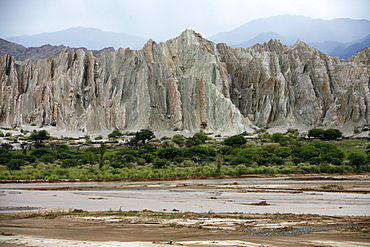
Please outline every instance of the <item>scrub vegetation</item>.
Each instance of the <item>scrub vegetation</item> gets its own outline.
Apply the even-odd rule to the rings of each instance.
[[[283,174],[335,173],[345,174],[370,172],[370,142],[367,138],[354,140],[343,139],[339,130],[333,129],[326,130],[318,129],[311,129],[306,136],[300,135],[296,129],[290,129],[285,133],[278,133],[270,134],[264,130],[260,130],[252,136],[246,133],[225,138],[201,132],[187,138],[179,134],[170,137],[156,138],[152,131],[146,129],[133,133],[123,133],[117,130],[108,135],[109,141],[100,139],[92,141],[89,136],[85,136],[82,140],[69,138],[53,138],[44,130],[27,133],[18,138],[7,133],[0,133],[9,142],[1,144],[0,153],[0,180],[86,181],[135,180],[166,180],[233,176],[237,177],[249,174],[264,174],[268,175]],[[21,150],[12,149],[16,143],[20,144]]]

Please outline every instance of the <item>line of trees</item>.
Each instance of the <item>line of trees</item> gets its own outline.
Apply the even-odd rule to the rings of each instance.
[[[342,133],[337,129],[328,129],[326,130],[318,128],[314,128],[308,131],[308,137],[312,138],[316,138],[322,140],[336,140],[342,138]]]
[[[11,174],[4,171],[21,170],[25,168],[36,167],[40,164],[57,166],[61,169],[65,169],[82,166],[97,167],[96,174],[108,167],[113,174],[124,174],[121,172],[140,167],[145,167],[149,169],[186,169],[183,167],[212,167],[214,176],[225,174],[240,175],[250,173],[295,173],[344,172],[370,172],[370,144],[367,151],[367,156],[356,153],[346,153],[330,142],[322,140],[330,140],[342,138],[340,131],[311,129],[307,136],[318,139],[311,141],[299,141],[293,138],[298,133],[290,131],[286,133],[275,133],[271,135],[263,134],[264,138],[269,137],[269,142],[261,143],[260,139],[248,140],[242,135],[235,135],[218,142],[203,132],[199,132],[188,138],[181,135],[176,135],[160,143],[156,140],[153,131],[145,129],[137,132],[130,142],[137,143],[135,147],[129,145],[125,148],[109,149],[103,141],[99,147],[90,147],[84,150],[76,150],[65,144],[53,147],[46,142],[51,136],[45,131],[33,132],[29,138],[35,142],[35,148],[31,150],[9,150],[0,147],[0,179],[2,173]],[[116,130],[110,134],[110,138],[117,138],[123,135]],[[66,171],[60,171],[61,176],[68,177]]]

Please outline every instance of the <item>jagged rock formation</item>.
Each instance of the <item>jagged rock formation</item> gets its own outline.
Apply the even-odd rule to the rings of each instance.
[[[55,125],[67,131],[84,130],[95,132],[117,128],[123,130],[138,130],[142,128],[149,128],[153,130],[167,130],[172,129],[198,131],[202,122],[206,122],[210,131],[219,132],[238,133],[251,130],[252,126],[265,127],[280,126],[298,128],[324,127],[349,128],[358,125],[370,123],[369,105],[370,101],[369,65],[370,49],[366,48],[350,59],[345,60],[329,57],[304,43],[299,41],[290,47],[283,46],[278,40],[244,49],[240,48],[233,49],[224,44],[214,44],[191,30],[186,30],[178,37],[163,43],[158,44],[150,39],[140,51],[121,49],[114,52],[105,52],[95,55],[78,50],[77,52],[64,50],[57,59],[48,58],[34,62],[28,61],[21,64],[6,54],[0,60],[0,124],[4,125],[19,126],[29,124]]]
[[[49,58],[47,57],[57,58],[61,52],[66,50],[66,48],[68,52],[75,50],[82,49],[87,55],[90,51],[84,47],[80,48],[74,49],[63,45],[55,46],[49,44],[38,47],[27,47],[7,41],[3,39],[0,39],[0,56],[7,54],[13,57],[18,61],[23,61],[28,59],[34,61]],[[114,51],[114,47],[109,47],[101,50],[91,50],[92,54],[96,54],[107,51]]]

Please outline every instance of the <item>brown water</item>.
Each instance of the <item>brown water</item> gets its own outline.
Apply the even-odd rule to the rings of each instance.
[[[255,213],[283,213],[306,214],[335,215],[354,215],[359,216],[370,215],[370,193],[364,193],[363,189],[358,191],[324,191],[316,189],[326,186],[330,188],[345,188],[349,187],[370,188],[370,180],[290,180],[286,178],[246,178],[244,179],[198,180],[151,182],[96,182],[74,183],[47,183],[25,184],[0,184],[0,212],[34,209],[51,210],[66,210],[81,209],[89,211],[120,210],[137,210],[170,211],[174,210],[197,212],[232,212]],[[257,205],[262,201],[266,201],[266,205]]]

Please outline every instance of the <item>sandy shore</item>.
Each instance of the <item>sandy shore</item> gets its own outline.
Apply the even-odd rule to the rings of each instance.
[[[147,210],[131,211],[92,211],[74,210],[66,212],[34,210],[27,210],[22,212],[0,213],[0,246],[38,246],[42,247],[61,246],[125,246],[129,247],[144,246],[187,246],[192,247],[207,246],[248,246],[253,247],[310,246],[337,247],[370,246],[370,216],[302,214],[281,213],[211,212],[190,212],[178,210],[156,211]],[[283,195],[300,195],[307,193],[319,196],[335,194],[342,195],[364,196],[370,194],[369,175],[359,175],[311,176],[287,176],[280,178],[247,178],[238,182],[227,180],[211,180],[144,182],[69,183],[2,184],[2,205],[9,198],[20,197],[31,189],[42,192],[46,190],[78,193],[88,191],[100,193],[115,188],[114,192],[131,190],[152,192],[156,190],[161,191],[168,189],[175,193],[183,191],[197,193],[206,189],[209,193],[204,202],[220,202],[228,190],[242,191],[232,200],[238,200],[241,195],[251,197],[256,190],[261,191],[265,196],[276,193]],[[90,204],[108,200],[93,200],[85,201]],[[269,205],[260,204],[253,207],[268,208]],[[22,194],[14,193],[23,189]],[[226,205],[230,198],[225,198]]]
[[[36,215],[24,214],[1,214],[0,218],[1,224],[0,229],[3,233],[0,237],[0,246],[40,246],[44,247],[59,246],[122,246],[134,247],[139,246],[252,246],[324,246],[328,247],[345,246],[370,246],[370,222],[368,217],[359,217],[347,216],[335,217],[312,215],[295,215],[289,214],[273,215],[247,214],[243,215],[225,214],[165,213],[146,211],[138,212],[104,212],[84,214],[54,215],[52,213]]]

